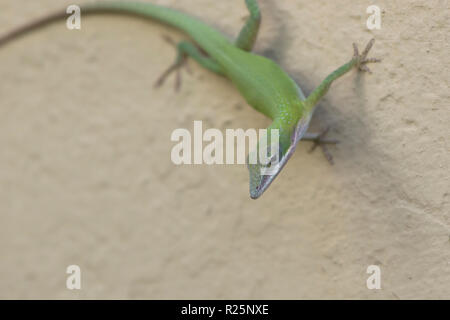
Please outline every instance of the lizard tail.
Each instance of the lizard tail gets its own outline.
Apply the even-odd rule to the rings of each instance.
[[[31,22],[10,31],[0,37],[0,47],[6,44],[12,40],[17,38],[33,30],[51,23],[56,21],[64,19],[67,15],[65,11],[58,11],[41,18],[35,20]]]
[[[147,3],[139,2],[117,1],[103,1],[79,6],[82,14],[110,13],[135,15],[143,17],[150,18],[182,30],[194,38],[202,38],[198,34],[197,30],[201,29],[204,25],[201,21],[173,9]],[[12,30],[3,35],[0,35],[0,47],[15,39],[39,28],[58,21],[63,20],[70,15],[64,10],[60,10]]]

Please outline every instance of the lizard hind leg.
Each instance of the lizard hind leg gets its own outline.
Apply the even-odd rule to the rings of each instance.
[[[257,0],[246,0],[246,4],[248,9],[250,13],[250,17],[247,19],[246,23],[240,32],[238,37],[235,43],[235,46],[243,50],[248,51],[252,51],[254,45],[258,34],[261,22],[261,13],[258,4]]]
[[[164,40],[172,45],[177,48],[177,56],[175,62],[165,70],[155,83],[154,87],[161,87],[165,82],[169,75],[176,71],[176,81],[175,88],[177,92],[180,89],[181,85],[181,69],[184,65],[189,73],[190,70],[187,64],[187,56],[185,52],[184,47],[185,46],[183,42],[176,44],[169,36],[164,36]]]
[[[155,87],[159,87],[163,85],[168,76],[174,72],[176,72],[176,76],[175,89],[178,92],[181,87],[182,80],[181,77],[181,69],[183,65],[190,74],[191,72],[187,64],[187,58],[190,57],[197,61],[201,65],[205,68],[220,75],[223,75],[221,68],[215,61],[208,57],[194,44],[190,42],[186,41],[182,41],[177,44],[169,37],[165,36],[164,39],[169,43],[176,47],[177,51],[177,56],[175,61],[158,79],[155,84]]]

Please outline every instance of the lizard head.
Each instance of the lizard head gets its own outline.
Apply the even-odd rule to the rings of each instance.
[[[307,130],[311,119],[311,115],[306,115],[299,120],[292,130],[286,130],[277,120],[267,129],[268,134],[260,138],[257,149],[250,153],[247,159],[247,166],[249,171],[250,181],[250,195],[252,199],[257,199],[265,192],[281,171],[295,151],[299,141],[302,139]],[[273,129],[278,129],[278,141],[274,138]],[[265,159],[261,159],[263,154]]]

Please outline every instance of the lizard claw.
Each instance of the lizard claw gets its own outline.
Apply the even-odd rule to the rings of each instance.
[[[372,63],[378,63],[382,61],[381,59],[373,58],[367,58],[367,56],[372,47],[375,42],[374,38],[369,41],[369,42],[363,52],[360,54],[357,46],[354,42],[353,44],[354,54],[354,59],[357,59],[357,62],[356,67],[361,71],[372,73],[372,72],[367,66],[367,64]]]

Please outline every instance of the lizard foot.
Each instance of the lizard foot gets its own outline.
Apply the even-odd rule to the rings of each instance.
[[[175,62],[165,71],[163,73],[154,84],[154,87],[157,88],[161,87],[165,82],[169,75],[176,71],[175,91],[179,91],[182,83],[181,68],[185,67],[189,74],[191,71],[187,63],[187,58],[189,57],[185,54],[178,50],[178,54]],[[178,46],[171,38],[167,36],[163,36],[164,40],[178,49]]]
[[[354,42],[353,44],[354,52],[354,56],[358,61],[356,67],[361,71],[372,73],[372,72],[367,66],[368,63],[377,63],[382,61],[381,59],[373,58],[367,58],[367,56],[373,45],[375,41],[375,39],[371,39],[362,53],[360,54],[357,46]]]
[[[302,139],[303,140],[309,141],[313,142],[313,146],[311,148],[309,152],[311,153],[313,152],[320,146],[326,158],[331,165],[335,164],[334,163],[334,160],[332,155],[329,151],[327,147],[327,145],[333,144],[334,145],[338,144],[340,142],[337,140],[331,139],[327,139],[325,138],[326,136],[329,132],[330,128],[328,126],[322,133],[316,134],[307,133]]]

